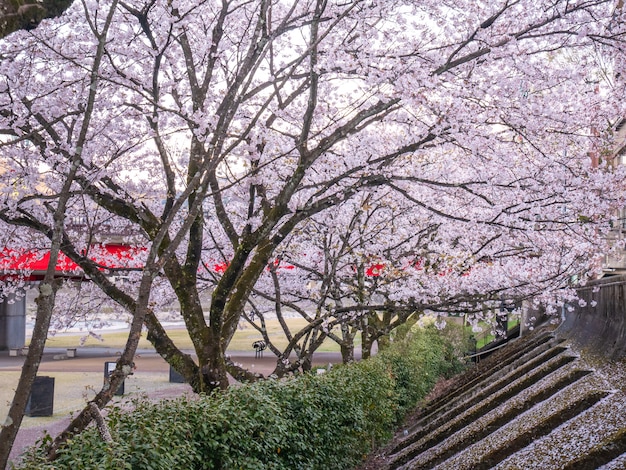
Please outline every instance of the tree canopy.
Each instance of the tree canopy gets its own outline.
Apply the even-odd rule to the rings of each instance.
[[[3,245],[17,251],[48,247],[54,231],[54,213],[65,182],[71,185],[61,228],[61,251],[80,267],[85,278],[146,328],[157,351],[199,391],[228,385],[228,375],[253,378],[229,361],[225,352],[240,321],[254,311],[254,301],[285,301],[319,325],[357,320],[367,311],[480,311],[480,302],[551,297],[575,276],[583,279],[598,272],[615,208],[622,204],[623,172],[613,161],[613,128],[624,112],[622,72],[623,21],[614,1],[405,1],[250,0],[101,1],[83,0],[72,5],[63,16],[32,31],[16,33],[0,44],[0,120],[3,197],[0,206]],[[136,247],[146,269],[109,272],[88,256],[98,244],[122,242]],[[176,348],[159,321],[158,310],[175,300],[194,345],[196,359]],[[10,291],[20,284],[15,279],[3,286]],[[284,262],[294,269],[276,270]]]

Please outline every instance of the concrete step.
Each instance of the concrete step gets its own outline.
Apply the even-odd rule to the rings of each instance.
[[[510,363],[491,374],[484,376],[481,381],[477,382],[460,394],[454,396],[427,415],[423,416],[408,432],[413,432],[419,428],[453,415],[461,410],[473,405],[503,388],[508,384],[529,373],[534,369],[555,357],[559,356],[561,362],[569,362],[575,359],[571,356],[560,354],[568,349],[560,345],[560,341],[553,339],[513,359]]]
[[[566,353],[568,349],[561,346],[555,346],[517,367],[510,369],[501,369],[502,373],[509,372],[500,378],[500,372],[494,376],[487,376],[482,382],[475,385],[463,395],[456,397],[453,403],[445,405],[419,420],[415,425],[408,429],[408,436],[391,449],[390,455],[395,454],[426,436],[435,432],[440,440],[452,434],[469,422],[496,407],[503,402],[540,380],[547,375],[571,362],[575,361],[576,357]],[[464,420],[459,420],[459,416],[464,416]]]
[[[556,340],[551,330],[542,330],[531,336],[526,336],[511,342],[504,348],[500,350],[487,360],[476,365],[457,378],[445,394],[425,405],[420,415],[425,417],[433,414],[434,410],[443,409],[471,389],[490,377],[515,367],[514,363],[534,350],[542,351],[555,345],[551,342],[562,340]]]
[[[427,468],[426,464],[436,457],[436,461],[444,460],[458,451],[469,442],[483,437],[530,408],[533,404],[544,400],[590,373],[573,365],[576,357],[562,353],[536,366],[533,370],[509,383],[502,381],[502,388],[485,395],[481,400],[468,406],[460,405],[458,410],[454,410],[429,424],[416,430],[389,452],[389,468],[398,468],[447,440],[447,449],[440,448],[437,452],[428,452],[429,458],[420,460],[420,468]],[[450,448],[450,437],[461,431],[465,432],[469,427],[474,430],[463,439]],[[490,416],[484,428],[476,429],[473,424]],[[527,398],[520,401],[522,396]],[[509,409],[504,413],[502,409]]]
[[[608,362],[577,349],[573,343],[544,334],[515,349],[515,353],[499,356],[506,357],[506,364],[502,364],[492,373],[473,371],[469,379],[457,381],[457,385],[462,391],[451,391],[448,397],[437,400],[438,407],[430,405],[414,425],[406,429],[407,435],[386,450],[379,461],[381,470],[409,469],[470,470],[535,468],[545,470],[626,469],[626,396],[626,361]]]
[[[578,457],[567,464],[563,470],[588,470],[600,468],[626,468],[626,428],[622,428],[610,435],[592,448],[585,454]],[[617,467],[610,465],[620,465]]]
[[[623,470],[626,466],[626,453],[623,453],[611,461],[599,467],[598,466],[598,470]]]

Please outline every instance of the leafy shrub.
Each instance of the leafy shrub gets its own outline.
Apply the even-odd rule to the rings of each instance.
[[[352,468],[377,444],[390,437],[394,425],[429,392],[439,377],[457,370],[459,363],[454,354],[454,347],[433,327],[413,330],[404,340],[366,361],[335,367],[323,376],[309,374],[293,379],[277,381],[268,380],[190,399],[183,398],[152,403],[146,400],[136,400],[132,413],[113,407],[107,418],[114,443],[103,443],[95,429],[89,429],[67,443],[54,463],[45,462],[40,448],[30,451],[19,469],[62,469],[161,470],[186,469],[241,469],[246,470],[343,469]]]

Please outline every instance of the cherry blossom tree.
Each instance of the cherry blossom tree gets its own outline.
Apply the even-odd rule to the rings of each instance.
[[[368,357],[373,342],[404,322],[420,306],[410,305],[409,298],[398,302],[389,302],[389,289],[397,278],[405,274],[400,269],[395,272],[385,264],[389,260],[400,260],[412,256],[415,260],[416,246],[426,246],[426,240],[436,233],[436,227],[424,223],[423,227],[398,238],[399,227],[405,222],[400,211],[394,210],[388,197],[381,197],[374,191],[359,196],[306,221],[277,251],[277,260],[269,265],[267,271],[255,288],[255,297],[271,302],[272,308],[263,309],[251,300],[251,313],[243,315],[263,335],[268,347],[278,356],[277,367],[274,373],[278,376],[301,368],[305,371],[310,368],[314,353],[326,338],[334,341],[340,346],[344,363],[354,361],[354,340],[357,334],[362,334],[363,356]],[[266,333],[265,322],[268,313],[278,318],[288,342],[288,346],[280,352]],[[288,315],[306,319],[307,325],[299,331],[291,331],[284,317]],[[296,356],[295,362],[289,358],[293,352]]]
[[[485,3],[475,2],[224,0],[217,2],[141,0],[110,2],[83,0],[60,18],[0,44],[0,129],[7,137],[3,144],[3,186],[16,190],[0,206],[1,221],[53,238],[44,210],[59,200],[58,182],[73,177],[60,248],[100,290],[129,312],[134,325],[144,323],[155,349],[199,391],[228,387],[228,374],[243,378],[246,373],[227,360],[226,351],[257,283],[298,230],[304,231],[311,220],[324,221],[324,211],[384,188],[407,214],[393,243],[410,239],[409,227],[419,234],[436,227],[436,237],[423,247],[399,248],[389,260],[379,242],[367,256],[379,256],[386,272],[407,273],[388,280],[385,296],[397,305],[436,309],[452,303],[464,308],[485,292],[532,286],[546,297],[574,272],[584,276],[592,273],[613,208],[622,202],[610,188],[622,188],[623,173],[607,164],[603,151],[611,147],[611,126],[624,112],[612,64],[622,53],[621,13],[610,0],[538,2],[511,0]],[[105,231],[125,234],[145,267],[122,284],[88,255]],[[193,343],[196,357],[179,350],[160,323],[154,308],[175,298]],[[96,81],[91,76],[94,46],[101,38],[100,26],[108,11],[114,11]],[[92,115],[84,135],[79,132],[81,118],[89,108]],[[210,305],[202,306],[201,292],[210,288]],[[361,310],[381,310],[365,298]],[[422,258],[430,264],[420,270],[416,264]],[[92,104],[85,98],[96,91]]]
[[[36,318],[29,348],[6,420],[0,431],[0,468],[6,468],[10,452],[21,424],[33,384],[43,353],[60,283],[56,276],[56,266],[63,242],[65,215],[71,196],[71,188],[75,181],[81,158],[80,149],[86,140],[87,133],[91,123],[96,95],[96,88],[92,87],[86,94],[82,112],[74,114],[73,123],[76,127],[76,139],[77,147],[65,154],[67,169],[56,188],[56,195],[53,199],[56,204],[51,203],[43,205],[38,213],[37,223],[40,229],[45,230],[50,238],[50,260],[43,279],[39,285],[39,294],[36,300],[37,305]],[[89,78],[94,85],[98,81],[99,68],[104,55],[104,46],[115,8],[114,2],[99,29],[94,28],[98,41],[91,68],[87,69]],[[9,193],[6,199],[7,213],[15,225],[29,227],[27,219],[31,214],[22,213],[14,204],[20,197]],[[131,360],[139,338],[138,334],[133,348],[125,351]],[[11,178],[25,176],[22,172],[8,171]],[[14,132],[8,133],[19,141],[21,137]],[[32,131],[31,137],[37,137],[38,131]],[[140,332],[142,323],[139,317],[138,327]],[[18,287],[22,281],[18,278]],[[115,390],[109,390],[111,396]],[[28,102],[22,102],[28,107]]]
[[[486,220],[461,218],[468,205],[467,196],[447,197],[447,213],[432,211],[414,203],[401,191],[387,187],[350,200],[309,220],[279,248],[277,262],[271,263],[255,290],[255,296],[272,302],[263,309],[253,302],[251,312],[246,318],[262,335],[278,359],[275,375],[310,367],[312,355],[325,339],[332,339],[340,345],[344,361],[354,360],[354,337],[360,333],[363,355],[369,356],[373,342],[386,339],[390,332],[412,316],[418,316],[426,311],[440,315],[466,315],[475,326],[480,321],[496,322],[495,314],[503,304],[511,308],[526,300],[536,300],[557,294],[563,298],[572,298],[571,278],[589,271],[594,243],[588,241],[598,235],[587,221],[576,221],[566,208],[570,201],[562,200],[561,211],[550,217],[542,210],[544,230],[537,230],[535,222],[514,227],[489,222],[495,218],[492,212]],[[280,352],[266,333],[265,323],[268,314],[278,317],[289,344]],[[307,320],[306,326],[296,333],[283,320],[286,314]],[[534,220],[530,209],[521,209],[520,219]],[[411,195],[433,189],[411,186]],[[297,359],[289,360],[293,352]]]

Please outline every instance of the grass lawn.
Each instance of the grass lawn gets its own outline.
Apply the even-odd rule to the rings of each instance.
[[[252,342],[262,339],[262,335],[247,323],[237,330],[229,346],[229,351],[252,351]],[[90,335],[82,347],[107,347],[120,349],[124,347],[127,337],[127,331],[116,331],[102,333],[102,342]],[[63,333],[49,338],[46,344],[50,347],[65,348],[79,347],[82,334],[67,334]],[[280,350],[287,346],[287,341],[278,320],[267,320],[266,325],[269,337]],[[193,345],[186,330],[182,327],[168,328],[168,335],[180,349],[193,350]],[[477,349],[496,339],[490,332],[491,326],[486,323],[480,323],[484,331],[480,333],[473,334],[477,340]],[[291,318],[286,320],[291,332],[295,333],[306,326],[307,322],[301,318]],[[338,352],[341,348],[334,342],[327,339],[317,351],[324,352]],[[139,349],[151,349],[152,345],[147,341],[145,331],[139,343]],[[510,319],[509,324],[509,329],[517,325],[519,319]],[[355,340],[355,345],[360,346],[360,335],[356,335]],[[471,334],[471,327],[467,326],[467,332]]]
[[[480,322],[479,325],[483,328],[483,332],[473,334],[477,340],[476,348],[479,349],[490,343],[496,339],[494,334],[491,333],[492,326],[484,322]],[[511,318],[508,323],[508,328],[509,330],[513,328],[519,324],[519,318]],[[471,327],[467,327],[470,334],[471,334]]]
[[[263,339],[261,334],[249,325],[245,324],[237,330],[229,346],[229,351],[250,351],[254,341]],[[114,331],[101,334],[103,342],[93,337],[89,336],[82,347],[100,347],[123,348],[127,339],[127,331]],[[67,334],[63,333],[49,338],[46,344],[48,347],[65,348],[79,347],[82,335],[78,334]],[[278,320],[267,320],[266,325],[269,337],[280,350],[288,344]],[[180,349],[193,349],[192,342],[185,328],[169,328],[168,335]],[[306,320],[299,318],[286,319],[292,333],[296,332],[307,325]],[[324,352],[339,352],[339,346],[331,340],[327,340],[317,351]],[[147,340],[145,331],[139,343],[139,349],[148,349],[153,347]],[[360,335],[356,335],[355,344],[360,345]]]

